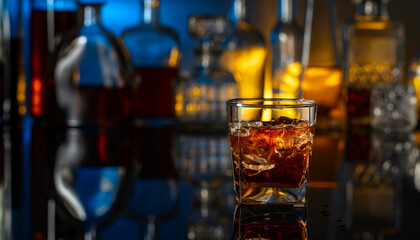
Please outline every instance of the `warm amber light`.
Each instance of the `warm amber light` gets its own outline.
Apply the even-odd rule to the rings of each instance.
[[[18,111],[20,115],[22,115],[26,114],[26,109],[25,105],[26,97],[25,93],[26,89],[26,85],[25,81],[24,74],[19,74],[18,78],[17,87],[17,93],[16,97],[18,105]]]
[[[177,47],[173,47],[175,48],[172,48],[168,62],[168,65],[173,68],[177,67],[178,65],[178,63],[180,58],[179,49]]]
[[[34,78],[32,84],[32,110],[33,114],[38,115],[42,113],[41,102],[42,104],[42,83],[40,79],[38,78]]]
[[[413,84],[415,88],[416,92],[417,99],[420,100],[420,77],[418,76],[417,76],[413,78]],[[420,104],[417,104],[417,109],[420,110]]]
[[[290,64],[284,68],[279,68],[275,70],[273,78],[273,89],[276,89],[276,93],[273,97],[280,98],[299,98],[299,93],[300,77],[302,69],[301,64],[296,62]]]
[[[258,97],[262,97],[264,93],[264,80],[263,78],[265,69],[264,68],[265,59],[267,54],[267,50],[262,47],[255,46],[250,48],[233,50],[226,50],[221,57],[220,61],[223,66],[228,70],[233,73],[236,81],[237,81],[239,90],[239,97],[247,98]]]
[[[304,98],[313,100],[317,101],[320,106],[329,107],[333,107],[337,105],[337,102],[341,94],[342,86],[342,71],[338,68],[331,68],[311,67],[306,69],[304,73],[304,77],[302,83],[302,89]]]

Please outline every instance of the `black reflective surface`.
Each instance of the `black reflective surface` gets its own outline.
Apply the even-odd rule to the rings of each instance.
[[[79,132],[54,130],[30,119],[23,119],[21,124],[4,125],[1,149],[3,155],[2,200],[3,239],[78,239],[83,237],[83,215],[91,222],[98,221],[102,239],[371,239],[418,239],[420,232],[418,216],[420,212],[420,170],[417,132],[405,134],[391,135],[354,129],[346,133],[316,131],[308,192],[308,203],[306,208],[293,209],[273,208],[238,207],[235,202],[228,142],[224,134],[203,135],[180,132],[175,126],[134,129],[128,139],[116,134],[106,134],[92,140]],[[71,159],[87,155],[82,168],[69,175],[68,167],[63,168]],[[72,188],[64,188],[58,184],[60,179],[70,180]],[[124,182],[120,170],[115,170],[116,166],[126,168]],[[66,194],[66,189],[73,189],[73,194]],[[98,171],[97,166],[105,167],[105,171]],[[94,150],[98,155],[88,155]],[[65,158],[59,158],[63,154],[67,154]],[[84,211],[87,215],[79,214]]]

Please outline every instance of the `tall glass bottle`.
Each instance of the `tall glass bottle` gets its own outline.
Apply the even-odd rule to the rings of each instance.
[[[264,72],[267,53],[266,44],[263,35],[247,21],[246,4],[246,0],[231,0],[230,21],[233,26],[232,32],[226,42],[226,48],[221,57],[221,65],[234,74],[235,79],[238,83],[240,97],[249,98],[261,98],[264,94]]]
[[[272,50],[272,79],[273,97],[284,98],[296,98],[300,96],[300,80],[302,72],[302,61],[303,39],[303,30],[298,25],[295,18],[296,0],[278,0],[278,7],[279,19],[271,34]]]
[[[31,59],[30,76],[30,105],[30,112],[35,118],[46,117],[51,117],[47,115],[54,114],[50,99],[52,92],[48,91],[53,84],[52,68],[54,57],[54,53],[63,37],[63,34],[76,26],[77,5],[75,0],[56,0],[52,1],[44,0],[32,0],[31,25],[30,53]],[[20,111],[23,113],[24,109]]]
[[[126,49],[116,38],[101,25],[100,16],[100,10],[101,4],[85,4],[79,3],[79,13],[82,18],[79,27],[69,32],[59,46],[54,69],[54,84],[51,90],[55,95],[58,111],[56,115],[61,124],[72,127],[86,126],[99,127],[109,127],[130,121],[132,112],[131,106],[132,84],[131,80],[132,70],[132,62]]]
[[[388,0],[358,0],[354,2],[358,5],[356,14],[353,20],[343,26],[344,66],[344,71],[345,83],[347,94],[347,116],[350,124],[359,124],[366,125],[370,124],[370,95],[371,89],[375,83],[382,82],[395,82],[401,73],[403,64],[403,60],[404,27],[402,23],[391,19],[386,9]]]
[[[238,86],[232,74],[219,66],[219,57],[221,53],[220,42],[226,35],[228,25],[226,19],[216,16],[193,15],[189,19],[189,31],[192,36],[196,38],[199,44],[198,48],[196,49],[197,63],[191,78],[179,83],[177,94],[177,103],[176,108],[179,120],[183,124],[193,126],[199,126],[209,130],[209,128],[202,126],[210,126],[224,129],[227,117],[225,101],[238,96]]]
[[[335,1],[325,0],[318,0],[314,2],[314,14],[311,34],[310,51],[308,65],[304,72],[302,83],[302,87],[303,97],[307,99],[312,99],[318,102],[317,129],[333,129],[342,128],[344,122],[345,110],[345,104],[342,89],[342,71],[339,59],[339,53],[337,47],[336,10]]]
[[[174,92],[175,79],[178,73],[178,66],[180,57],[179,50],[179,38],[175,31],[160,24],[158,12],[159,8],[159,0],[141,0],[143,8],[143,14],[140,26],[129,29],[123,33],[123,39],[132,57],[135,68],[137,79],[139,83],[135,90],[134,105],[134,116],[137,118],[175,118],[174,103],[175,99]]]

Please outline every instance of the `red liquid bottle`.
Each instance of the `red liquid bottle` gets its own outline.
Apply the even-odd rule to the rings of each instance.
[[[76,15],[77,5],[75,1],[68,1],[64,0],[58,1],[54,1],[50,4],[45,0],[38,0],[33,3],[31,23],[31,47],[30,45],[31,56],[30,93],[30,112],[35,118],[46,117],[53,109],[53,86],[54,82],[52,70],[54,63],[54,53],[65,33],[76,25]]]
[[[179,51],[179,39],[177,34],[174,30],[160,25],[158,13],[159,7],[159,0],[142,0],[142,20],[140,26],[129,29],[123,33],[123,39],[131,55],[136,72],[136,82],[135,91],[133,101],[134,115],[136,119],[159,118],[164,118],[175,119],[175,100],[174,91],[175,79],[178,73]]]

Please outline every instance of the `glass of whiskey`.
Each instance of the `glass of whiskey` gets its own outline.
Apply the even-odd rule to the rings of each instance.
[[[299,99],[233,99],[227,101],[228,115],[228,128],[233,164],[234,187],[238,205],[285,205],[297,207],[306,207],[306,190],[309,173],[309,169],[312,152],[312,146],[317,114],[317,103],[311,100]]]

